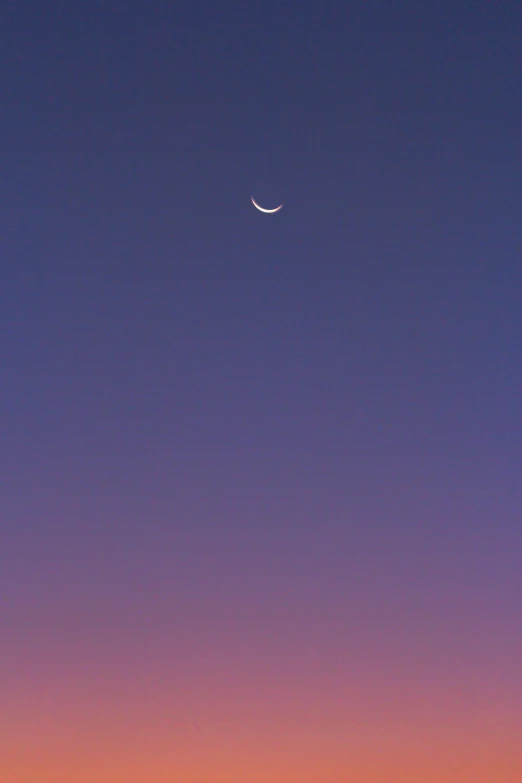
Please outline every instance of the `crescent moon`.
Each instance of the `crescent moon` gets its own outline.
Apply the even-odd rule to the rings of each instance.
[[[253,197],[251,197],[251,200],[254,206],[260,211],[264,213],[272,214],[277,212],[282,209],[283,205],[283,204],[279,205],[277,208],[273,209],[267,209],[263,208],[255,201]]]

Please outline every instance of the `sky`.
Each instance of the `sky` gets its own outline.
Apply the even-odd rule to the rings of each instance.
[[[0,160],[0,779],[5,783],[517,783],[522,779],[522,570],[522,312],[519,301],[522,282],[522,7],[512,0],[296,2],[8,1],[0,10]],[[268,209],[284,203],[277,215],[256,211],[251,196]]]

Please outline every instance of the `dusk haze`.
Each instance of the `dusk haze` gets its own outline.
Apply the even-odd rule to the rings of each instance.
[[[194,1],[170,0],[5,0],[0,11],[0,131],[0,783],[522,783],[522,4],[513,0]]]

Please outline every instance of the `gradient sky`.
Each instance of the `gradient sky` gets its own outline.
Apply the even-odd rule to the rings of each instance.
[[[1,13],[0,405],[0,778],[3,783],[520,783],[522,720],[522,434],[522,9],[518,1],[375,0],[302,2],[37,2],[3,2]],[[262,215],[250,203],[251,194],[265,206],[286,205],[277,215]]]

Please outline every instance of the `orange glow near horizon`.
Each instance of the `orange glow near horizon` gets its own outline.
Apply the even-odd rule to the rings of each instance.
[[[69,676],[39,673],[13,683],[4,700],[0,729],[0,780],[11,783],[141,783],[145,780],[167,783],[352,783],[520,783],[522,768],[519,740],[522,721],[505,688],[486,696],[475,687],[434,679],[427,685],[403,672],[395,681],[368,671],[365,678],[349,667],[329,673],[325,664],[313,677],[310,671],[292,676],[288,669],[270,672],[258,666],[248,672],[238,673],[223,660],[202,666],[187,679],[163,663],[146,671],[90,673],[85,659]]]

